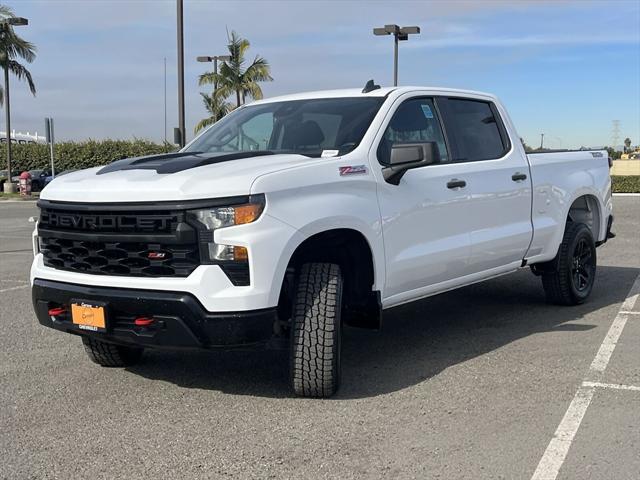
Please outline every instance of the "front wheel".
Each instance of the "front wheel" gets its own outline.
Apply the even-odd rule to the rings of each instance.
[[[565,233],[557,255],[554,261],[556,265],[554,270],[542,273],[542,281],[547,299],[550,303],[565,305],[575,305],[583,303],[588,298],[592,291],[596,273],[596,250],[594,241],[591,231],[586,224],[570,222],[566,226]]]
[[[337,391],[340,381],[341,317],[343,280],[339,265],[327,263],[309,263],[302,266],[298,279],[295,300],[293,304],[290,361],[290,383],[295,394],[304,397],[329,397]]]

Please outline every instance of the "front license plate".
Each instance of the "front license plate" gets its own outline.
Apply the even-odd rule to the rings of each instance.
[[[94,331],[105,330],[106,326],[105,313],[104,305],[98,305],[86,302],[79,302],[71,304],[72,322],[75,324],[81,329],[85,330]]]

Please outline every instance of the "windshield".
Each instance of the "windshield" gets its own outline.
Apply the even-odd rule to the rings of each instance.
[[[300,100],[268,103],[241,108],[223,118],[199,137],[184,152],[234,152],[267,151],[275,153],[294,153],[312,157],[343,155],[357,147],[385,98],[375,97],[373,98],[340,98]]]

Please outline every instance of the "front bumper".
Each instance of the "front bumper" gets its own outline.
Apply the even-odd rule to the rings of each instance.
[[[264,344],[272,338],[274,322],[277,318],[275,308],[248,311],[211,313],[205,310],[195,297],[189,293],[115,288],[81,285],[45,280],[36,278],[33,282],[32,299],[37,318],[42,325],[69,333],[94,336],[104,341],[124,345],[133,345],[148,348],[230,348]],[[68,310],[71,302],[83,301],[106,303],[106,332],[94,332],[82,330],[72,323],[69,312],[54,317],[49,315],[49,308],[64,307]],[[155,321],[151,326],[136,326],[133,321],[138,317],[152,317]]]
[[[250,286],[235,286],[219,265],[200,265],[187,277],[144,277],[101,275],[70,271],[53,268],[45,265],[43,256],[38,247],[37,227],[34,231],[33,238],[34,259],[31,269],[31,284],[36,279],[44,279],[55,282],[136,290],[149,290],[167,292],[182,292],[190,294],[209,312],[234,312],[260,310],[277,306],[282,283],[289,260],[295,249],[305,238],[301,233],[265,212],[256,222],[220,229],[215,232],[215,241],[220,244],[243,246],[248,249],[251,281]]]

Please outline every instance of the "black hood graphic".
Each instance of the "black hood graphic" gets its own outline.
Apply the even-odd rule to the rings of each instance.
[[[273,155],[273,152],[265,151],[249,151],[245,152],[234,152],[228,153],[222,152],[214,153],[192,152],[183,152],[154,155],[118,160],[100,169],[96,174],[99,175],[118,171],[142,169],[147,170],[154,170],[159,174],[170,174],[202,166],[229,161],[268,155]]]

